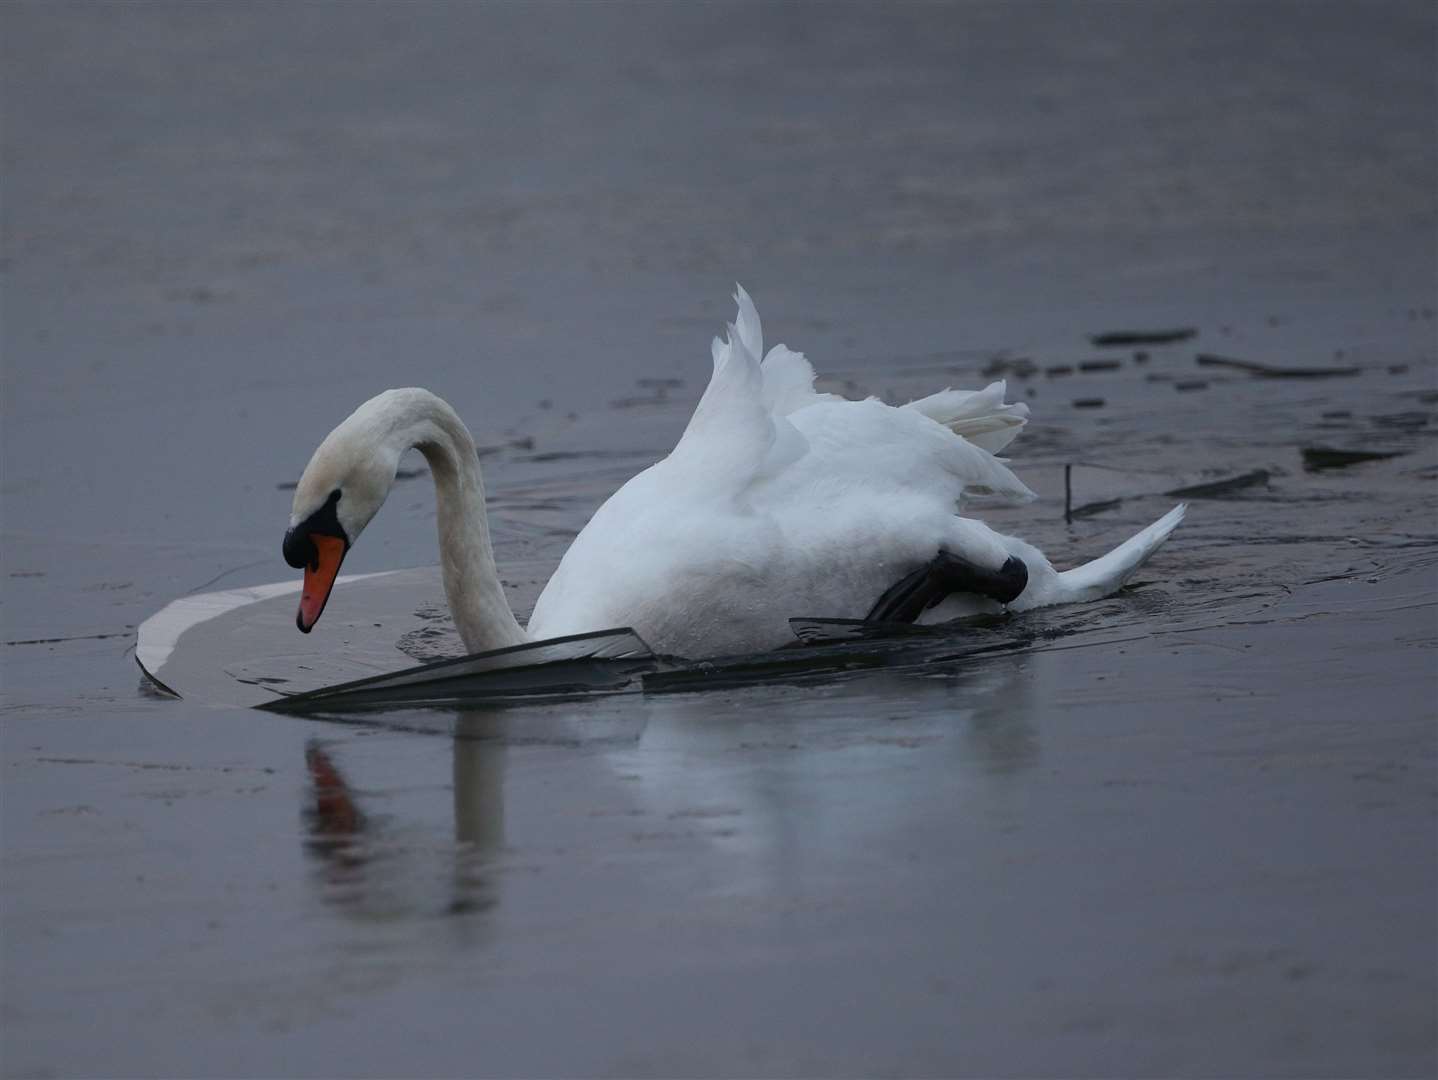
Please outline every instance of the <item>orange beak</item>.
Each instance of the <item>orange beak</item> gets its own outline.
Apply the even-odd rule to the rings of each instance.
[[[302,632],[309,633],[324,610],[346,552],[346,543],[337,537],[312,532],[309,537],[316,553],[316,559],[306,566],[296,624]]]

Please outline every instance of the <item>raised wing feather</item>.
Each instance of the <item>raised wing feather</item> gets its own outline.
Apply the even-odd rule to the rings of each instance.
[[[806,447],[798,433],[781,417],[775,417],[765,404],[758,349],[762,348],[762,330],[756,309],[741,286],[734,295],[739,307],[738,322],[728,325],[725,339],[714,338],[711,348],[714,364],[710,382],[680,440],[666,463],[666,471],[682,471],[711,496],[736,495],[747,485],[802,455]]]
[[[770,495],[798,484],[852,492],[867,487],[877,493],[909,489],[956,501],[964,491],[1033,498],[1028,488],[991,452],[1007,444],[1028,419],[1026,404],[1004,404],[1005,383],[997,381],[980,391],[946,390],[897,409],[873,399],[859,403],[813,390],[814,370],[804,355],[779,344],[759,363],[764,338],[758,313],[746,290],[736,285],[737,319],[712,345],[714,368],[710,383],[669,462],[715,494],[737,495],[762,483]]]
[[[1024,402],[1005,404],[1006,382],[999,380],[978,391],[967,391],[947,389],[910,403],[902,407],[925,415],[977,446],[992,453],[998,453],[1016,437],[1028,420],[1029,408]]]

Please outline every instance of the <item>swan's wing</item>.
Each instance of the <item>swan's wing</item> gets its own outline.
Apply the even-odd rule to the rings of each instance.
[[[855,402],[813,391],[814,370],[804,355],[779,344],[759,363],[763,342],[762,324],[753,302],[742,286],[736,286],[737,317],[724,339],[714,338],[712,378],[685,432],[662,472],[676,479],[680,473],[692,484],[714,494],[736,496],[763,486],[770,492],[814,485],[827,489],[922,490],[956,501],[965,490],[1032,498],[1032,493],[992,452],[1009,443],[1028,419],[1026,404],[1004,404],[1005,384],[1000,380],[979,391],[946,390],[897,409],[874,400]]]
[[[738,308],[735,325],[730,329],[737,329],[740,342],[750,356],[757,360],[763,356],[763,343],[762,324],[756,308],[751,298],[741,285],[736,283],[733,297]]]
[[[903,406],[938,422],[979,448],[995,454],[1008,445],[1027,422],[1030,410],[1025,402],[1005,403],[1006,383],[1001,379],[976,392],[947,389]],[[783,418],[817,403],[843,401],[841,396],[814,391],[815,371],[805,355],[782,344],[774,346],[764,358],[761,367],[761,395],[764,406],[774,415]],[[762,325],[751,299],[742,286],[736,286],[735,298],[739,309],[736,331],[752,356],[762,356]]]
[[[674,462],[711,471],[748,475],[774,440],[773,424],[761,398],[761,379],[758,363],[744,346],[734,324],[729,324],[726,340],[714,339],[712,346],[714,365],[710,381],[670,458]]]
[[[754,479],[778,491],[795,486],[868,490],[879,496],[894,490],[919,490],[958,500],[964,491],[1001,494],[1027,499],[1035,496],[994,454],[1008,444],[1026,424],[1030,410],[1025,403],[1005,404],[1006,383],[999,380],[978,391],[945,390],[896,409],[873,399],[859,403],[813,389],[815,371],[805,356],[780,344],[771,349],[760,366],[760,400],[775,424],[777,440]],[[750,356],[758,356],[763,344],[762,326],[752,300],[741,286],[736,286],[737,336]]]
[[[902,407],[925,415],[977,446],[992,453],[1000,452],[1017,436],[1029,418],[1029,408],[1024,402],[1005,403],[1006,382],[997,380],[978,392],[948,389],[909,403]]]
[[[1000,379],[977,391],[947,389],[902,406],[933,419],[987,452],[997,453],[1009,444],[1027,422],[1030,410],[1025,402],[1005,403],[1006,383]],[[837,395],[814,391],[815,370],[804,354],[779,344],[763,355],[762,323],[751,299],[742,286],[736,285],[735,299],[738,306],[736,327],[740,339],[752,357],[764,356],[761,366],[761,395],[764,406],[775,416],[786,417],[813,404],[845,400]]]
[[[836,395],[816,392],[813,388],[815,373],[812,365],[803,354],[781,344],[773,347],[764,359],[762,366],[763,385],[762,392],[765,404],[775,415],[786,416],[819,402],[844,400]]]
[[[714,338],[711,348],[714,365],[711,380],[673,453],[666,462],[666,472],[680,471],[705,486],[711,494],[736,494],[759,478],[770,475],[801,458],[808,448],[803,438],[782,413],[776,413],[769,403],[769,379],[759,360],[763,333],[757,310],[743,288],[736,285],[737,321],[728,325],[725,339]]]
[[[760,399],[765,409],[775,416],[782,417],[822,400],[839,400],[833,395],[816,393],[813,389],[815,374],[813,367],[803,355],[781,344],[774,346],[766,356],[763,350],[762,323],[753,301],[743,286],[736,283],[734,297],[737,307],[736,322],[729,327],[731,339],[737,338],[737,342],[722,342],[715,338],[713,345],[716,369],[733,348],[740,347],[752,359],[764,358],[758,366],[760,377]]]
[[[807,453],[774,479],[775,506],[792,499],[801,491],[811,493],[804,497],[822,504],[821,491],[832,497],[867,493],[879,500],[907,492],[954,507],[965,492],[1004,495],[1019,499],[1032,499],[1033,494],[1003,461],[917,410],[891,407],[875,399],[859,402],[840,400],[822,401],[788,417],[807,444]]]

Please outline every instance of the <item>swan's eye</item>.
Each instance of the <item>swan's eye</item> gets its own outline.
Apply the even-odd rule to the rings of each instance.
[[[347,550],[351,543],[337,519],[337,506],[343,493],[336,488],[321,507],[298,524],[286,531],[282,546],[283,555],[288,565],[297,569],[316,566],[319,554],[311,537],[314,534],[337,537],[343,541]]]

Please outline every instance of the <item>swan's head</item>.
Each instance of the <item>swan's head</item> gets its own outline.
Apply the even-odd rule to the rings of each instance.
[[[331,432],[314,453],[296,488],[289,525],[283,540],[283,553],[288,565],[305,570],[296,624],[302,632],[308,633],[321,616],[346,553],[382,505],[393,483],[403,448],[392,444],[384,417],[389,392],[370,400]]]

